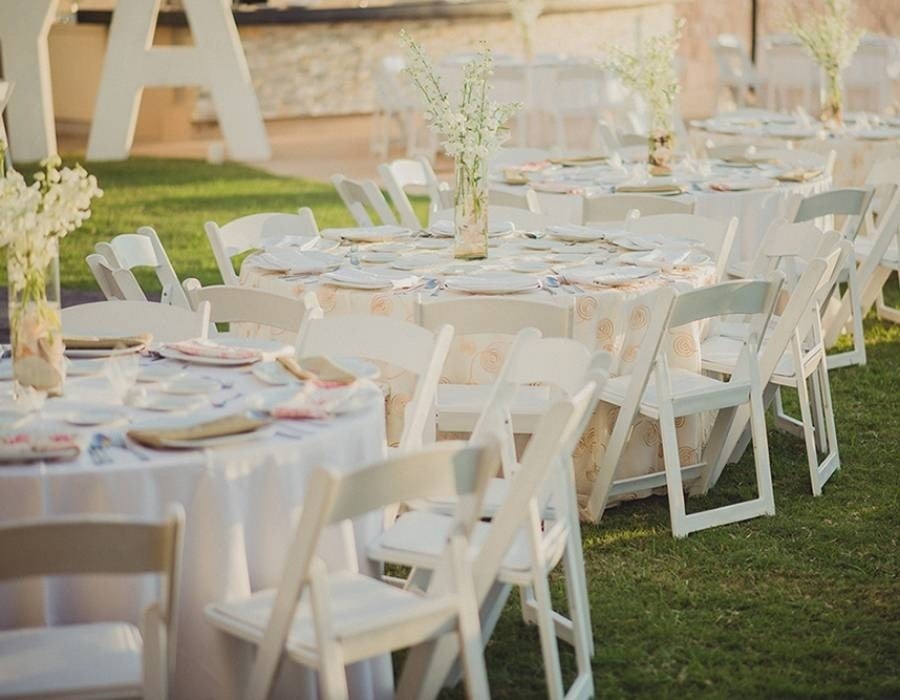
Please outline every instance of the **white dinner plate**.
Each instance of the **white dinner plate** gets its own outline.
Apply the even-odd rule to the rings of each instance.
[[[183,396],[155,393],[135,397],[130,405],[140,409],[161,412],[190,412],[208,406],[208,401],[206,397],[198,396]]]
[[[726,178],[700,184],[703,189],[712,192],[737,192],[775,188],[779,186],[779,181],[769,178]],[[717,189],[713,186],[720,186],[724,189]]]
[[[589,265],[565,270],[562,275],[566,282],[578,284],[614,286],[630,284],[654,275],[659,271],[655,268],[632,266],[622,266],[610,267]]]
[[[390,263],[397,258],[398,253],[390,251],[368,251],[360,254],[360,259],[363,263],[378,264]]]
[[[477,275],[452,277],[446,278],[445,282],[446,288],[470,294],[508,294],[528,292],[540,288],[540,281],[534,277],[516,274],[494,274],[482,276]]]
[[[389,288],[405,289],[413,287],[421,283],[421,278],[397,271],[385,270],[373,271],[354,268],[343,268],[321,276],[322,281],[331,285],[353,289],[366,290],[375,290]]]
[[[452,221],[441,220],[433,223],[428,230],[433,236],[448,237],[453,237],[455,234],[455,223]],[[488,224],[488,237],[498,237],[508,235],[516,230],[515,225],[511,222],[497,222]]]
[[[61,416],[64,421],[72,425],[86,427],[112,424],[126,421],[128,417],[123,414],[123,409],[119,409],[100,407],[82,407],[77,410],[66,413]]]
[[[446,250],[453,242],[447,238],[417,238],[414,242],[415,247],[425,250]]]
[[[222,386],[221,382],[211,377],[191,376],[187,376],[165,383],[159,387],[160,391],[174,395],[206,395],[221,390]]]
[[[335,250],[340,245],[339,241],[327,239],[320,236],[308,236],[289,235],[279,238],[265,239],[260,246],[265,251],[284,248],[305,251],[312,251],[327,252]]]
[[[580,242],[599,241],[617,237],[627,233],[624,228],[606,229],[595,227],[576,225],[557,225],[545,227],[548,235],[558,240]]]
[[[255,358],[221,358],[187,354],[180,352],[174,348],[164,345],[159,350],[159,354],[170,359],[176,359],[195,364],[218,366],[236,366],[252,364],[261,360],[269,360],[279,356],[293,353],[293,347],[278,341],[254,338],[245,338],[223,337],[217,336],[209,340],[213,343],[230,347],[243,348],[256,351],[260,355]]]
[[[68,376],[92,376],[102,373],[107,363],[102,359],[69,359],[66,368],[66,372]]]
[[[649,252],[639,252],[639,251],[624,253],[618,257],[620,262],[646,267],[655,267],[659,269],[680,269],[691,268],[712,263],[711,257],[703,253],[691,250],[657,249]]]
[[[163,362],[154,362],[139,368],[137,377],[137,381],[141,383],[151,383],[170,380],[184,372],[183,368],[174,364]]]
[[[396,259],[391,263],[390,267],[400,270],[411,271],[424,270],[428,270],[444,262],[446,258],[433,254],[422,254],[420,255],[413,255],[403,256]]]
[[[550,268],[549,262],[539,259],[523,259],[510,262],[509,267],[513,272],[538,274],[548,271]]]
[[[315,251],[302,251],[292,248],[276,248],[271,251],[254,256],[251,261],[254,266],[264,270],[292,274],[320,274],[338,268],[343,262],[343,258],[339,256]]]

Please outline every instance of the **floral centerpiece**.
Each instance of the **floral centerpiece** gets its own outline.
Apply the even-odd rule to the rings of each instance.
[[[58,155],[43,160],[30,185],[20,173],[5,166],[4,149],[0,141],[0,245],[7,250],[10,331],[14,378],[18,386],[27,386],[53,394],[61,394],[65,375],[65,363],[60,314],[58,243],[66,234],[78,228],[90,215],[91,199],[102,195],[95,178],[80,167],[62,167]]]
[[[686,19],[680,18],[672,31],[666,34],[650,37],[632,53],[618,47],[612,47],[606,64],[624,83],[642,96],[649,111],[648,157],[650,166],[667,167],[674,151],[674,139],[673,112],[675,99],[680,90],[676,66],[676,56]]]
[[[849,65],[863,35],[863,30],[853,27],[851,22],[854,12],[854,0],[825,0],[825,12],[812,14],[807,22],[802,24],[795,17],[788,22],[790,30],[807,50],[820,67],[824,75],[821,104],[822,109],[821,118],[824,123],[831,126],[839,126],[843,124],[842,111],[842,72]]]
[[[508,134],[506,123],[519,108],[519,104],[498,103],[491,100],[489,79],[493,63],[490,50],[484,45],[476,58],[464,65],[460,94],[452,101],[430,60],[420,45],[403,30],[400,36],[408,51],[407,75],[422,93],[426,103],[426,118],[441,137],[444,152],[455,161],[455,254],[457,258],[478,259],[487,257],[488,210],[487,160],[505,140]]]
[[[512,17],[519,29],[525,58],[529,61],[533,60],[534,56],[533,44],[534,32],[538,19],[543,10],[543,0],[509,0],[509,6]]]

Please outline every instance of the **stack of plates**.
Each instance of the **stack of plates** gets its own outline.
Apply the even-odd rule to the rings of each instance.
[[[493,295],[522,293],[536,290],[540,288],[540,283],[537,278],[527,275],[504,273],[449,277],[445,281],[446,289],[472,294],[478,294]]]

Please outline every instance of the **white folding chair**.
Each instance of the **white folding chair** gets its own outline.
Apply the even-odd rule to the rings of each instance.
[[[409,81],[404,77],[405,61],[402,56],[384,56],[372,69],[372,82],[374,93],[373,129],[370,145],[371,153],[386,157],[391,145],[394,125],[399,125],[407,154],[411,155],[416,146],[417,126],[416,116],[419,109],[419,102]]]
[[[511,209],[520,209],[535,213],[541,212],[536,192],[530,189],[527,189],[521,192],[495,188],[490,188],[488,194],[488,199],[489,207],[501,207]]]
[[[630,211],[636,210],[643,216],[662,214],[692,214],[694,210],[694,201],[680,201],[675,199],[654,195],[632,194],[591,195],[583,198],[583,223],[588,224],[615,221],[624,222]]]
[[[594,126],[602,119],[605,102],[605,71],[601,64],[584,62],[561,65],[556,71],[553,80],[552,100],[549,106],[554,125],[556,147],[563,151],[572,147],[571,128],[570,122],[575,118]],[[592,141],[596,131],[589,131]],[[584,143],[588,147],[594,143]]]
[[[843,72],[844,89],[847,109],[873,112],[882,115],[890,106],[892,98],[891,82],[888,78],[893,50],[890,37],[868,35],[863,37],[849,65]]]
[[[821,170],[826,177],[833,177],[836,160],[836,150],[831,150],[826,154],[795,148],[763,148],[756,151],[755,158],[774,161],[787,167],[800,168],[807,170]]]
[[[900,158],[878,160],[866,178],[866,185],[877,190],[867,213],[863,232],[867,235],[859,235],[854,242],[858,264],[857,274],[860,290],[860,303],[864,314],[874,303],[878,318],[900,324],[900,310],[886,306],[883,296],[883,288],[893,272],[900,276],[900,204]],[[843,299],[838,319],[842,323],[848,312]],[[826,327],[826,343],[833,339],[834,327]]]
[[[791,111],[798,106],[808,111],[815,110],[818,104],[817,95],[819,80],[819,69],[804,47],[794,37],[786,35],[774,35],[760,39],[760,53],[761,73],[766,82],[766,107],[771,110]]]
[[[107,300],[146,300],[146,297],[137,280],[131,271],[112,265],[105,256],[98,253],[93,253],[84,258],[98,286]]]
[[[843,258],[852,257],[852,248],[848,241],[836,242],[837,248],[827,257],[810,260],[790,296],[780,316],[771,319],[771,332],[766,334],[759,348],[760,381],[764,388],[766,403],[774,402],[776,407],[776,425],[804,438],[813,495],[821,495],[822,486],[840,466],[838,447],[825,351],[822,334],[819,306],[844,263]],[[736,461],[746,446],[746,437],[741,437],[748,420],[748,410],[743,406],[737,414],[717,463],[708,463],[693,488],[694,492],[703,493],[718,480],[726,461]],[[712,333],[701,345],[703,370],[726,375],[734,372],[742,349],[742,340]],[[780,386],[797,389],[801,413],[800,421],[785,415],[780,400]],[[820,462],[817,453],[817,442],[825,454]]]
[[[146,301],[125,301],[114,300],[87,303],[63,308],[61,314],[63,330],[66,335],[111,337],[139,335],[145,333],[151,333],[155,342],[172,342],[207,337],[210,312],[208,303],[204,302],[195,310]]]
[[[331,180],[339,196],[358,226],[369,227],[379,224],[398,224],[397,219],[387,202],[383,194],[374,181],[370,180],[353,180],[339,174],[332,176]],[[370,215],[370,209],[374,216]]]
[[[759,76],[742,41],[736,36],[732,34],[719,34],[711,44],[717,67],[716,101],[717,108],[722,93],[727,90],[737,108],[746,107],[749,93],[753,92],[757,102],[761,100],[765,83]]]
[[[203,287],[197,279],[191,278],[184,281],[184,288],[192,308],[196,310],[204,301],[210,305],[210,324],[227,323],[250,323],[294,333],[298,332],[305,318],[322,318],[322,310],[314,292],[307,292],[300,298],[286,296],[252,288],[221,285]]]
[[[380,316],[347,314],[349,315],[330,315],[320,319],[308,318],[301,327],[297,341],[297,354],[302,357],[312,355],[353,356],[381,363],[416,375],[416,384],[412,397],[406,407],[403,429],[398,445],[401,450],[421,448],[426,431],[433,429],[435,397],[440,377],[453,335],[452,327],[444,325],[433,331],[402,320]]]
[[[541,162],[550,159],[550,152],[544,149],[534,148],[500,147],[490,160],[490,168],[501,168],[505,166],[515,166],[533,162]]]
[[[420,157],[415,159],[400,159],[379,165],[378,170],[381,182],[387,191],[394,208],[398,215],[400,224],[415,230],[421,229],[422,225],[412,206],[406,191],[409,186],[424,189],[430,200],[429,210],[440,210],[452,207],[452,192],[449,185],[438,180],[430,163],[426,158]]]
[[[536,300],[495,297],[479,297],[426,301],[420,300],[418,307],[418,324],[434,332],[445,326],[453,327],[456,338],[487,333],[502,336],[515,336],[525,328],[534,328],[547,338],[570,338],[572,334],[574,306],[572,299],[559,296],[559,303],[550,303]],[[437,426],[440,431],[471,433],[485,405],[491,390],[491,385],[465,385],[442,383],[438,386],[436,396]],[[550,398],[547,386],[521,386],[513,402],[513,410],[517,430],[524,433],[532,432]],[[579,368],[576,364],[575,375],[579,374]]]
[[[108,621],[0,631],[0,698],[98,698],[131,697],[161,700],[171,697],[176,647],[176,621],[178,612],[184,514],[181,505],[172,505],[167,518],[159,523],[112,516],[90,516],[28,520],[0,526],[0,581],[7,582],[23,578],[86,575],[161,575],[158,599],[144,610],[140,630],[128,623]]]
[[[610,497],[666,485],[672,530],[675,537],[685,537],[691,532],[764,515],[773,515],[775,510],[771,479],[763,400],[758,367],[757,338],[761,336],[776,301],[781,284],[781,275],[776,273],[771,280],[733,281],[675,295],[670,289],[658,290],[652,302],[651,320],[630,374],[615,377],[607,381],[600,394],[600,400],[620,408],[589,499],[588,512],[595,521],[600,518]],[[684,482],[696,479],[704,465],[719,458],[723,443],[738,407],[749,404],[758,496],[750,500],[688,514],[685,509]],[[670,368],[666,353],[659,351],[665,330],[732,314],[753,316],[753,332],[743,341],[738,366],[727,382],[685,370]],[[634,421],[638,414],[658,421],[665,471],[616,480],[616,472]],[[682,466],[676,432],[676,418],[714,410],[719,410],[710,435],[697,464]]]
[[[738,222],[737,216],[726,221],[692,214],[660,214],[630,219],[626,223],[626,227],[629,231],[643,235],[649,234],[693,241],[710,255],[716,263],[716,281],[722,280],[735,238]]]
[[[236,286],[240,283],[231,258],[260,247],[264,242],[278,240],[290,235],[316,237],[320,234],[312,209],[305,207],[299,209],[297,214],[279,213],[258,213],[237,218],[221,226],[212,221],[206,222],[204,228],[224,284],[231,286]]]
[[[309,478],[304,505],[277,589],[258,591],[247,598],[217,602],[206,607],[207,620],[220,630],[259,647],[244,698],[262,700],[270,694],[283,659],[289,659],[318,671],[321,697],[332,699],[348,698],[345,665],[452,634],[463,659],[467,689],[472,698],[489,698],[472,578],[466,553],[487,479],[499,464],[495,449],[446,443],[350,472],[318,469]],[[324,529],[394,504],[418,498],[449,494],[461,496],[461,506],[440,544],[440,565],[426,593],[404,590],[355,571],[328,572],[316,553]],[[416,683],[404,687],[410,668],[404,666],[399,697],[436,697]]]
[[[539,628],[548,698],[592,698],[590,608],[584,596],[583,564],[571,542],[580,536],[579,522],[567,494],[574,493],[570,456],[595,406],[596,384],[590,381],[574,398],[556,401],[542,418],[509,485],[507,497],[489,523],[477,523],[472,536],[477,548],[470,554],[476,589],[482,609],[483,644],[487,644],[510,586],[517,586],[522,592],[528,618],[534,620]],[[371,559],[414,567],[408,586],[418,586],[440,563],[440,542],[453,526],[453,517],[430,510],[412,510],[402,514],[393,526],[369,545],[368,554]],[[450,673],[454,656],[438,646],[411,651],[410,662],[427,691],[438,689]],[[553,612],[548,577],[560,561],[564,561],[570,619]],[[564,691],[556,636],[574,644],[577,674],[568,692]],[[490,600],[487,593],[496,580],[504,588],[499,600]],[[548,503],[555,497],[555,518],[541,519]],[[424,662],[433,655],[436,666]]]
[[[146,226],[138,229],[136,233],[123,234],[116,236],[107,242],[100,242],[95,245],[95,251],[106,258],[111,266],[131,271],[137,268],[152,268],[161,288],[160,299],[161,304],[172,305],[187,309],[189,305],[177,275],[155,230]],[[143,289],[139,298],[129,297],[129,300],[138,301],[146,300],[146,295]]]

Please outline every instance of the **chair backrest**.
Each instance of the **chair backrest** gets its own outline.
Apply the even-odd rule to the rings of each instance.
[[[146,301],[146,295],[132,272],[113,265],[102,255],[98,253],[92,253],[85,258],[86,262],[96,282],[107,300],[119,300]]]
[[[489,225],[495,225],[512,224],[516,229],[530,231],[540,231],[546,226],[559,222],[555,217],[535,212],[525,208],[489,204],[488,215]],[[439,211],[431,211],[429,224],[433,224],[438,221],[453,221],[455,214],[453,208]]]
[[[378,165],[379,177],[389,196],[398,215],[400,224],[413,229],[421,229],[422,225],[412,206],[406,191],[407,186],[425,189],[431,201],[429,209],[444,209],[452,203],[444,201],[444,193],[450,194],[446,183],[439,182],[429,161],[423,157],[414,159],[400,159]]]
[[[626,224],[629,231],[643,235],[652,234],[666,236],[694,241],[707,251],[716,262],[716,280],[720,280],[728,263],[737,230],[738,221],[735,216],[728,220],[719,220],[692,214],[662,214],[631,219]]]
[[[104,256],[113,266],[128,270],[139,268],[152,268],[161,286],[160,303],[188,308],[188,302],[177,275],[155,230],[146,226],[139,228],[135,234],[121,234],[106,242],[100,242],[95,245],[96,252]]]
[[[765,148],[756,150],[755,157],[762,159],[770,159],[791,167],[797,167],[812,170],[821,169],[825,175],[832,178],[836,159],[836,151],[832,150],[825,154],[803,149],[773,148]]]
[[[259,647],[246,697],[266,698],[276,675],[301,595],[310,587],[310,603],[319,655],[327,653],[330,640],[318,638],[329,615],[328,591],[322,576],[323,565],[315,558],[323,532],[327,526],[404,502],[433,498],[458,497],[460,505],[456,513],[456,527],[451,529],[451,536],[466,539],[478,518],[485,490],[491,476],[498,470],[498,452],[490,446],[469,446],[453,442],[445,442],[436,446],[352,471],[318,469],[309,477],[303,509],[290,546],[268,623]],[[426,596],[460,595],[449,573],[444,565],[433,574],[441,581],[429,587]],[[446,548],[442,560],[446,561],[450,554]]]
[[[170,342],[207,337],[210,312],[208,303],[201,303],[196,311],[147,301],[120,301],[116,300],[89,303],[62,308],[61,313],[63,332],[68,335],[99,336],[127,336],[151,333],[155,342]]]
[[[358,226],[368,227],[379,224],[398,224],[397,219],[380,189],[373,180],[353,180],[339,174],[332,176],[331,180],[338,194]],[[370,214],[369,209],[374,213],[374,217]]]
[[[816,257],[823,257],[834,249],[841,237],[839,233],[832,230],[823,233],[813,222],[795,223],[786,223],[782,221],[775,221],[769,227],[759,245],[756,255],[751,264],[751,277],[761,277],[777,269],[792,260],[808,261]]]
[[[583,224],[614,221],[625,221],[629,211],[635,210],[639,211],[641,216],[661,214],[693,214],[695,204],[693,200],[683,201],[656,195],[632,194],[613,194],[609,195],[588,196],[583,199]]]
[[[97,574],[118,575],[161,574],[164,578],[158,605],[159,616],[166,627],[166,653],[169,671],[174,667],[176,631],[185,516],[183,508],[177,504],[172,504],[164,520],[155,522],[112,516],[84,516],[21,521],[0,526],[0,581],[42,576],[63,576]],[[149,647],[152,642],[148,637],[144,644]]]
[[[735,158],[744,156],[755,153],[756,147],[752,142],[741,142],[739,143],[731,143],[717,146],[713,145],[707,145],[705,149],[708,158],[713,159]]]
[[[777,299],[777,294],[780,289],[780,275],[775,272],[770,280],[733,280],[702,288],[686,291],[677,295],[669,321],[669,327],[672,328],[707,319],[731,315],[756,315],[765,314],[767,321]]]
[[[755,78],[755,71],[749,56],[741,40],[733,34],[720,34],[711,42],[720,80],[725,84],[745,86]]]
[[[417,379],[414,393],[408,405],[407,416],[399,443],[401,448],[420,447],[440,377],[453,335],[453,327],[446,325],[431,330],[402,320],[380,316],[364,315],[330,315],[323,318],[305,320],[298,334],[297,345],[297,356],[320,355],[355,356],[382,363],[414,374]]]
[[[197,279],[191,278],[184,281],[184,287],[192,308],[197,309],[201,303],[207,302],[210,306],[210,319],[212,323],[252,323],[292,332],[298,332],[307,314],[311,318],[322,317],[322,312],[314,292],[306,292],[302,298],[295,298],[251,288],[220,285],[203,287]]]
[[[845,216],[841,229],[842,234],[850,240],[854,240],[865,222],[865,214],[875,193],[874,188],[845,188],[831,190],[805,197],[801,200],[794,218],[794,222],[803,222],[826,216]]]
[[[491,297],[487,298],[454,298],[420,301],[418,323],[425,328],[434,331],[445,325],[453,326],[456,337],[486,333],[515,336],[524,328],[536,328],[544,337],[571,338],[573,323],[573,303],[563,298],[564,305],[529,299],[520,299],[508,297]]]
[[[520,209],[535,213],[540,213],[540,207],[536,192],[530,189],[527,189],[521,192],[494,188],[490,188],[488,194],[488,200],[489,206],[494,208],[499,207]]]
[[[495,167],[510,166],[521,165],[525,163],[545,161],[549,159],[550,155],[549,151],[543,149],[533,148],[519,148],[510,147],[498,149],[490,161],[490,166]]]
[[[283,213],[258,213],[237,218],[221,226],[211,221],[206,222],[204,228],[223,281],[227,285],[238,285],[238,278],[231,259],[235,256],[260,247],[265,240],[277,240],[289,235],[310,236],[319,236],[319,230],[311,209],[305,207],[298,210],[297,214]]]

